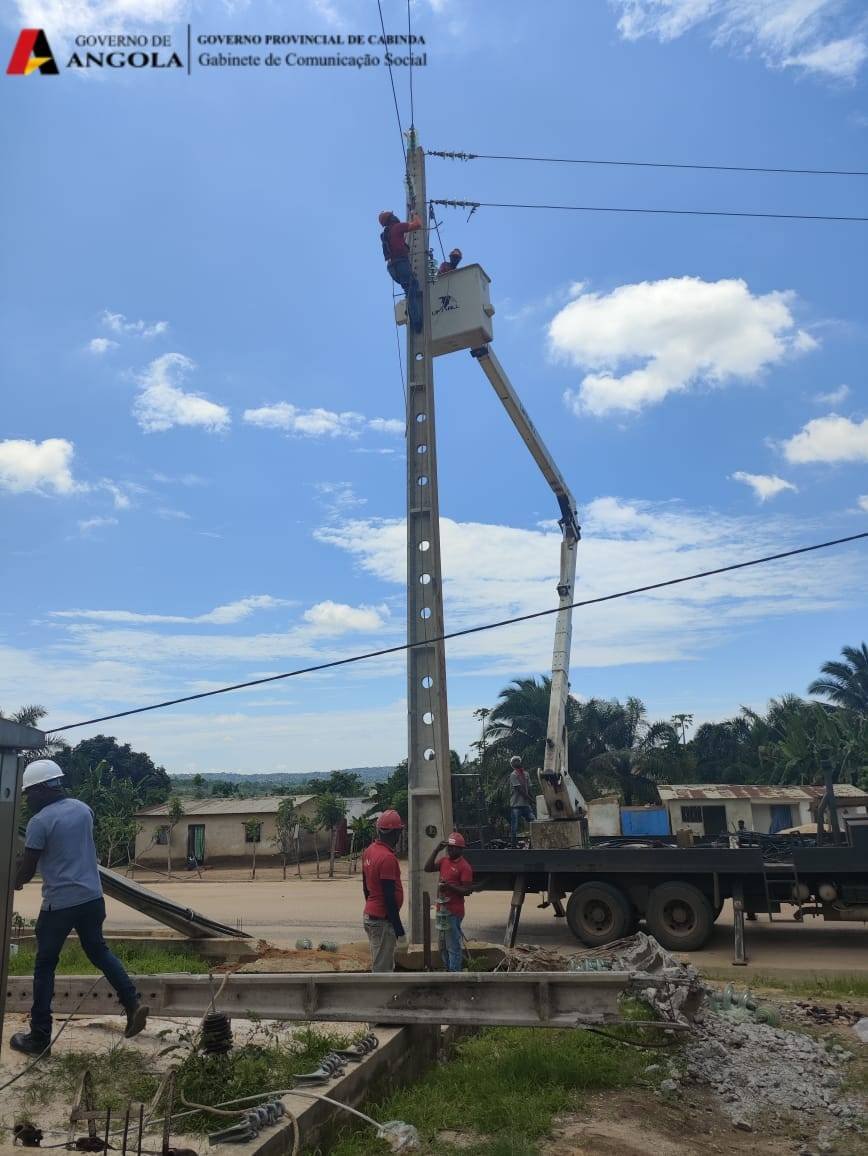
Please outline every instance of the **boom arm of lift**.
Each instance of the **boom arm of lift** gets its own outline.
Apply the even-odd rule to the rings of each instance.
[[[575,502],[565,480],[490,346],[486,345],[470,351],[480,365],[511,420],[555,495],[561,512],[559,523],[562,531],[559,580],[557,588],[559,599],[552,664],[552,678],[544,762],[539,774],[540,787],[551,819],[574,819],[585,813],[585,801],[568,772],[568,750],[566,724],[566,709],[569,691],[569,669],[571,645],[573,592],[575,581],[577,545],[581,537]]]

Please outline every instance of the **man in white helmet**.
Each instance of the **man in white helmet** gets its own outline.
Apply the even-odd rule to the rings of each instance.
[[[29,764],[24,772],[22,785],[32,817],[26,828],[25,849],[17,868],[16,890],[31,880],[38,869],[42,877],[42,906],[35,930],[37,945],[29,1033],[16,1033],[10,1041],[12,1048],[30,1055],[49,1054],[52,1028],[51,1008],[55,972],[62,946],[74,929],[89,961],[107,977],[126,1013],[125,1037],[130,1038],[143,1030],[150,1009],[140,1004],[138,992],[119,960],[111,953],[102,935],[105,907],[93,834],[93,812],[84,803],[68,796],[63,786],[63,771],[55,761],[41,758]]]

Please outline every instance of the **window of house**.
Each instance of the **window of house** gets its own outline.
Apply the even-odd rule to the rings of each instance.
[[[261,843],[261,835],[262,823],[257,823],[255,824],[245,824],[245,843]]]
[[[702,823],[703,820],[702,807],[693,805],[689,806],[681,805],[681,816],[682,822],[691,823]]]
[[[168,845],[169,843],[170,828],[166,826],[157,827],[155,841],[157,845]]]

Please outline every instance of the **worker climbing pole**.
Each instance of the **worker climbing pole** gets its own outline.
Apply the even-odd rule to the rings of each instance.
[[[421,295],[422,326],[418,332],[412,324],[407,326],[407,640],[409,645],[407,673],[409,821],[408,825],[410,938],[414,942],[422,942],[424,865],[433,847],[453,829],[446,685],[445,644],[438,640],[444,634],[431,330],[428,231],[423,228],[408,233],[411,269]],[[425,158],[412,127],[408,135],[406,179],[408,221],[416,217],[426,222]]]

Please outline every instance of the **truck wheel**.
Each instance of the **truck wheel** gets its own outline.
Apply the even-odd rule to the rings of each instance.
[[[679,882],[671,882],[659,885],[651,891],[646,914],[646,922],[649,930],[662,946],[671,950],[696,950],[703,946],[710,937],[714,921],[714,912],[708,899],[696,886]]]
[[[626,896],[614,886],[604,882],[583,884],[571,893],[566,910],[566,919],[571,932],[586,946],[600,946],[619,939],[629,934],[632,921],[632,907]]]

